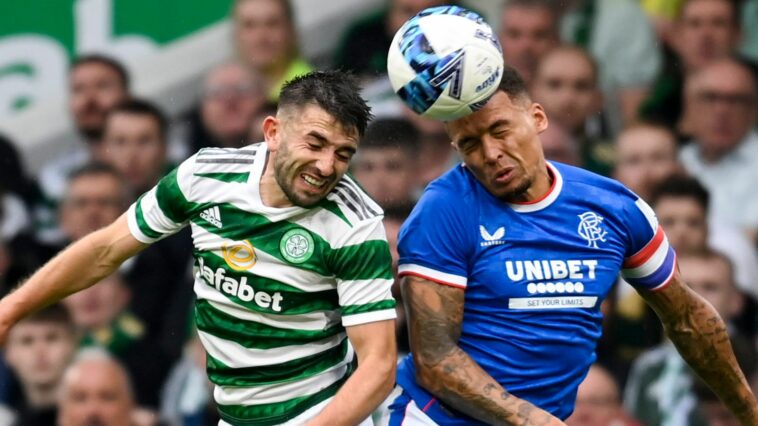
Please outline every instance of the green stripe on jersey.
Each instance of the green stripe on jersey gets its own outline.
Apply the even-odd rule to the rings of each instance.
[[[199,269],[201,257],[203,270],[198,271],[206,284],[217,289],[228,298],[235,303],[253,311],[265,313],[274,313],[282,315],[292,315],[308,313],[315,311],[332,311],[339,308],[338,294],[336,289],[325,290],[313,292],[307,292],[282,282],[243,271],[235,271],[228,267],[223,259],[210,252],[195,251],[196,265]],[[278,293],[277,298],[279,310],[272,309],[274,305],[269,303],[269,307],[263,307],[256,303],[255,295],[249,300],[241,300],[240,295],[240,288],[243,284],[252,288],[253,292],[266,292],[271,299]],[[217,271],[223,269],[223,274]]]
[[[339,278],[345,280],[378,279],[393,279],[391,267],[392,263],[388,242],[383,240],[370,240],[359,244],[342,247],[331,251],[329,260],[332,265],[335,275]]]
[[[308,409],[335,395],[339,389],[349,377],[351,371],[348,371],[342,378],[331,385],[311,395],[295,398],[284,402],[244,406],[242,405],[218,405],[218,409],[221,419],[233,425],[247,425],[268,426],[283,423],[298,416]]]
[[[207,173],[196,173],[193,175],[200,177],[208,178],[228,183],[243,183],[247,182],[250,174],[249,172],[241,172],[237,173],[229,172],[209,172]]]
[[[163,234],[159,232],[152,229],[145,220],[143,211],[141,205],[144,194],[136,201],[135,214],[138,226],[141,232],[146,236],[153,239],[160,238]]]
[[[395,300],[384,300],[382,301],[358,305],[350,305],[342,307],[342,315],[344,316],[364,313],[385,310],[395,308],[396,304]]]
[[[178,182],[178,167],[160,180],[156,188],[156,197],[158,205],[163,213],[170,219],[177,223],[184,223],[195,213],[203,209],[205,205],[192,202],[188,200],[180,188]]]
[[[208,354],[206,360],[206,367],[208,376],[211,382],[220,386],[252,387],[280,383],[288,383],[314,376],[327,370],[344,361],[348,351],[348,340],[344,339],[341,344],[320,353],[278,364],[273,365],[242,368],[232,368]]]
[[[344,214],[341,209],[337,203],[331,200],[325,198],[320,202],[318,203],[318,207],[324,208],[329,211],[338,217],[351,227],[353,226]]]
[[[319,235],[295,223],[286,221],[272,222],[263,215],[242,210],[228,203],[217,204],[224,226],[220,228],[199,216],[192,218],[193,223],[220,237],[238,241],[247,240],[256,248],[278,259],[283,263],[314,272],[326,277],[334,275],[341,279],[361,279],[392,278],[391,261],[388,244],[385,240],[371,240],[363,243],[332,250],[328,242]],[[280,243],[284,235],[291,230],[300,230],[312,236],[315,245],[313,255],[302,263],[292,264],[280,252]]]
[[[200,299],[195,303],[195,313],[197,328],[202,331],[213,335],[219,338],[231,341],[247,348],[266,349],[288,346],[305,344],[328,338],[345,331],[340,323],[324,330],[297,330],[274,327],[259,323],[242,320],[215,308],[208,301]]]

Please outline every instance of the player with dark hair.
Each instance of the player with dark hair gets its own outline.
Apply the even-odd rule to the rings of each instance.
[[[207,352],[207,369],[223,424],[360,424],[388,394],[394,382],[396,358],[394,333],[395,303],[390,292],[392,281],[391,258],[379,208],[345,172],[371,115],[353,79],[341,72],[313,72],[291,80],[282,90],[278,112],[263,121],[265,142],[238,149],[206,148],[193,155],[141,197],[115,223],[76,242],[31,277],[25,284],[0,302],[0,337],[4,338],[15,322],[37,309],[87,287],[112,273],[121,263],[149,245],[191,225],[195,259],[195,319],[199,336]]]
[[[398,388],[391,407],[390,424],[467,425],[484,423],[557,425],[572,413],[578,386],[596,358],[595,347],[603,329],[600,305],[621,273],[657,313],[682,356],[746,425],[758,424],[758,404],[733,356],[724,323],[712,306],[682,283],[676,268],[676,256],[650,207],[622,184],[580,169],[544,160],[539,135],[549,124],[542,106],[531,101],[521,78],[511,69],[505,71],[498,90],[482,109],[466,117],[446,123],[448,134],[465,162],[429,185],[399,236],[399,274],[404,277],[402,288],[409,327],[412,353],[398,367]]]

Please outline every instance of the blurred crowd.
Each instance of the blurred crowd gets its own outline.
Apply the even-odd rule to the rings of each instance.
[[[755,129],[758,116],[758,0],[506,0],[495,21],[506,64],[516,68],[529,84],[533,100],[543,105],[551,123],[541,138],[548,159],[578,166],[621,181],[651,205],[677,252],[684,280],[714,306],[728,324],[733,346],[745,374],[758,389],[758,134]],[[230,13],[236,57],[206,74],[195,106],[179,116],[168,117],[150,101],[132,96],[128,70],[105,53],[77,57],[70,66],[68,114],[81,139],[80,148],[48,163],[34,177],[26,173],[15,145],[25,143],[0,138],[0,293],[5,294],[64,246],[111,222],[178,163],[202,147],[240,147],[263,140],[260,122],[276,111],[277,93],[284,82],[314,68],[299,52],[293,7],[285,0],[235,0]],[[188,229],[145,250],[104,281],[24,319],[10,334],[0,365],[0,424],[41,426],[51,424],[212,425],[217,419],[204,370],[205,356],[193,328],[192,247]],[[386,55],[396,29],[421,9],[451,2],[428,0],[389,0],[382,10],[353,22],[334,51],[331,67],[349,70],[360,77],[375,115],[351,167],[353,175],[385,210],[385,226],[395,262],[397,232],[425,186],[459,161],[440,122],[423,119],[406,108],[393,93],[386,74]],[[581,386],[569,425],[737,425],[727,410],[687,367],[665,336],[655,316],[622,280],[603,305],[605,334],[597,349],[597,361]],[[400,302],[397,337],[401,351],[409,350]]]

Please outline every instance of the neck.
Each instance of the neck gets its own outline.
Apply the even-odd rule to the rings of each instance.
[[[534,180],[528,189],[511,201],[519,203],[532,203],[545,197],[549,192],[551,190],[554,179],[552,172],[550,172],[544,159],[539,162],[537,171]]]
[[[24,392],[28,406],[34,408],[42,408],[51,407],[56,404],[58,389],[57,383],[53,384],[37,385],[24,386]]]
[[[262,201],[265,206],[277,208],[290,207],[294,205],[292,203],[287,197],[276,180],[275,173],[274,162],[275,156],[267,152],[267,160],[264,171],[261,177],[259,187],[260,196]]]

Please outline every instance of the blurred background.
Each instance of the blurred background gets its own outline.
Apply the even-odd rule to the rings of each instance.
[[[385,210],[385,225],[395,261],[397,232],[426,185],[459,161],[440,123],[419,117],[406,108],[393,93],[386,75],[386,55],[393,35],[403,22],[425,7],[457,3],[480,13],[499,35],[506,64],[516,68],[529,85],[531,97],[545,107],[551,126],[540,136],[547,157],[619,180],[652,205],[677,253],[685,280],[716,307],[729,325],[735,351],[746,375],[757,389],[758,311],[758,134],[755,127],[758,116],[758,0],[477,0],[454,2],[426,0],[162,0],[4,0],[0,5],[0,294],[4,294],[69,243],[113,221],[140,195],[180,162],[204,146],[239,147],[263,140],[260,125],[265,116],[275,113],[279,87],[288,79],[314,69],[341,68],[358,74],[375,115],[350,171]],[[173,425],[215,425],[217,419],[204,369],[204,354],[193,328],[191,238],[187,230],[150,247],[102,282],[22,321],[12,332],[0,363],[0,425],[94,424]],[[571,425],[737,425],[726,409],[692,373],[664,337],[656,317],[622,280],[603,304],[605,334],[597,349],[598,361],[581,387]],[[399,302],[398,342],[403,353],[408,349],[402,306]]]

